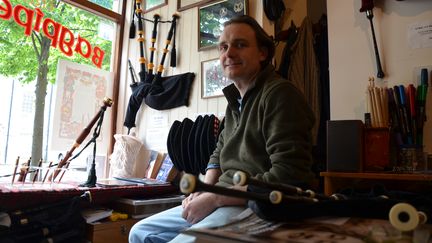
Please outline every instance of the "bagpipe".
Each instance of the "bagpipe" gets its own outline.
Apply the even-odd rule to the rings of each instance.
[[[139,82],[135,81],[135,74],[131,63],[129,61],[129,69],[131,73],[132,83],[130,86],[132,90],[127,109],[124,124],[129,130],[135,126],[136,115],[143,101],[150,107],[157,110],[164,110],[179,107],[184,105],[188,105],[191,84],[195,77],[195,74],[191,72],[163,77],[164,64],[171,45],[171,67],[176,67],[176,59],[175,36],[177,21],[179,18],[179,14],[172,14],[172,21],[161,21],[161,17],[157,14],[153,15],[153,20],[145,19],[142,16],[141,0],[136,0],[135,11],[135,15],[138,21],[138,36],[137,40],[139,44],[140,58],[139,56],[140,71],[138,76]],[[154,61],[156,48],[157,28],[160,23],[171,23],[168,33],[160,62],[156,71]],[[145,56],[145,41],[144,26],[143,19],[153,23],[153,27],[151,35],[150,57],[147,64]],[[136,36],[130,33],[130,37]]]
[[[368,194],[358,193],[339,193],[328,196],[309,190],[304,190],[299,187],[286,184],[265,182],[251,177],[244,172],[238,171],[233,176],[233,185],[243,186],[247,185],[247,191],[242,191],[204,183],[194,176],[186,173],[181,179],[179,185],[182,193],[187,194],[199,191],[204,191],[248,200],[248,206],[259,217],[266,220],[286,222],[310,218],[326,216],[349,217],[380,219],[389,219],[390,223],[397,229],[401,231],[410,231],[415,229],[419,224],[431,223],[432,203],[432,198],[427,196],[414,193],[387,191],[383,188],[379,187],[375,188],[373,192]]]
[[[80,213],[82,203],[89,203],[93,200],[89,191],[88,191],[79,196],[45,205],[19,210],[15,210],[5,213],[0,213],[0,242],[5,243],[49,242],[70,242],[72,243],[87,242],[85,238],[85,220]]]
[[[49,181],[54,181],[60,172],[63,167],[67,169],[69,165],[71,160],[75,159],[91,142],[95,142],[95,140],[99,135],[103,120],[104,114],[107,108],[112,106],[113,102],[111,98],[105,97],[101,106],[99,110],[79,135],[72,147],[60,161],[57,165],[57,169],[53,171],[49,178]],[[92,140],[90,140],[80,152],[72,157],[74,150],[79,147],[89,134],[92,128],[96,123],[98,123],[95,129]],[[65,172],[64,170],[59,181],[61,180]],[[93,154],[95,155],[95,150]]]

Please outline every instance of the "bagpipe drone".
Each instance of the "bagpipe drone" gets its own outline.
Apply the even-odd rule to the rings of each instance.
[[[415,229],[418,225],[431,222],[432,204],[432,200],[430,196],[406,192],[402,192],[388,191],[382,188],[376,188],[373,192],[368,194],[356,193],[340,193],[329,196],[316,193],[311,190],[305,190],[296,186],[285,184],[264,182],[251,177],[244,172],[238,170],[233,177],[233,184],[240,186],[247,185],[247,191],[244,191],[212,185],[202,182],[196,177],[190,174],[184,174],[180,181],[180,189],[184,194],[188,194],[198,191],[204,191],[234,197],[247,199],[249,208],[260,218],[273,221],[286,222],[316,217],[327,216],[370,218],[383,219],[389,219],[390,223],[397,229],[401,231],[410,231]]]
[[[132,90],[128,105],[124,124],[129,130],[135,126],[136,115],[143,101],[150,107],[157,110],[164,110],[179,107],[184,105],[188,106],[191,85],[196,75],[191,72],[169,76],[162,77],[162,73],[164,69],[164,63],[167,55],[169,46],[171,45],[171,67],[176,67],[176,56],[175,39],[176,25],[180,15],[173,14],[171,21],[162,21],[159,15],[155,14],[152,20],[144,19],[142,16],[141,0],[136,0],[134,15],[137,17],[138,25],[138,35],[137,40],[139,43],[140,56],[139,61],[140,67],[139,78],[139,82],[136,82],[134,70],[129,61],[129,68],[132,78],[132,83],[130,86]],[[156,44],[157,30],[159,23],[171,23],[168,33],[160,62],[155,71],[154,59],[156,48]],[[145,56],[145,37],[143,20],[148,21],[153,23],[153,29],[151,35],[150,57],[147,64]],[[135,36],[132,33],[130,37]],[[134,31],[132,27],[130,31]]]

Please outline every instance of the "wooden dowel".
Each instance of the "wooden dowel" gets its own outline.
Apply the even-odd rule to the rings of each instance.
[[[42,165],[43,160],[41,159],[39,160],[38,169],[37,167],[33,178],[33,184],[37,179],[38,173]]]
[[[42,181],[44,183],[47,177],[49,172],[50,172],[50,168],[51,168],[53,162],[51,161],[48,166],[47,172],[46,172],[44,177]]]
[[[374,102],[377,112],[376,111],[377,117],[377,123],[378,127],[382,127],[383,122],[382,119],[382,111],[380,103],[380,100],[379,95],[380,97],[379,89],[376,87],[374,87],[373,92],[373,96]]]
[[[18,156],[16,160],[16,161],[13,174],[12,177],[12,182],[11,182],[13,185],[15,178],[16,174],[18,166],[19,166],[19,161],[20,157]]]

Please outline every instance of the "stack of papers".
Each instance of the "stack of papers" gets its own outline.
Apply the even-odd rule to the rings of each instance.
[[[115,178],[97,180],[97,185],[101,187],[116,187],[123,186],[152,185],[166,185],[170,183],[168,182],[167,182],[159,180],[147,178],[127,178],[113,177]]]
[[[108,217],[112,215],[113,211],[112,209],[102,208],[86,208],[81,211],[81,214],[88,224],[89,223],[93,223],[100,220]]]
[[[165,185],[170,183],[168,182],[167,182],[155,179],[147,178],[126,178],[114,177],[115,179],[129,182],[141,184],[150,185]]]

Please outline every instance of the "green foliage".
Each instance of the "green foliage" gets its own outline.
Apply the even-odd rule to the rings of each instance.
[[[199,22],[200,34],[200,47],[204,47],[213,45],[217,44],[219,36],[223,30],[223,23],[235,16],[242,15],[243,11],[237,12],[235,7],[236,1],[225,1],[227,2],[222,2],[208,6],[199,10],[199,16],[200,24]]]

